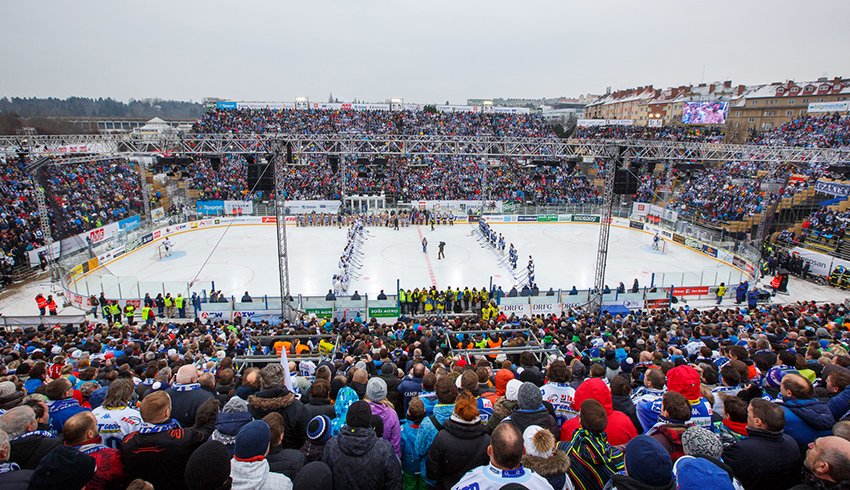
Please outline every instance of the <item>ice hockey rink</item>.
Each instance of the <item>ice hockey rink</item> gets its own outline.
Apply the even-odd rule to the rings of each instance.
[[[392,295],[398,282],[403,288],[428,287],[489,287],[491,280],[506,291],[520,282],[530,254],[535,262],[536,282],[542,290],[592,287],[599,230],[598,224],[495,224],[493,228],[518,249],[517,278],[498,252],[483,244],[474,232],[478,224],[439,225],[432,231],[429,226],[412,226],[398,230],[382,227],[369,227],[353,272],[349,291],[376,295],[382,289]],[[154,244],[143,247],[106,265],[78,281],[76,287],[79,294],[98,294],[103,290],[107,295],[127,297],[136,290],[139,294],[184,290],[187,283],[194,282],[194,290],[215,288],[238,298],[247,290],[252,296],[278,296],[279,281],[275,227],[270,225],[235,225],[194,231],[174,236],[171,256],[159,258]],[[739,277],[739,270],[685,247],[668,242],[663,253],[652,250],[652,234],[612,226],[610,237],[607,282],[614,289],[621,280],[629,288],[636,277],[641,285],[649,285],[654,273],[684,272],[714,278]],[[291,227],[287,227],[291,288],[292,294],[323,295],[330,289],[346,239],[347,230],[334,227]],[[445,259],[438,259],[438,242],[445,242]],[[422,252],[422,238],[428,241],[427,253]]]

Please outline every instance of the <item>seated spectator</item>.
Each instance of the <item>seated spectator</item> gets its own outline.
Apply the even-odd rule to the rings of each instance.
[[[684,455],[681,438],[686,429],[692,425],[690,421],[691,413],[690,405],[683,395],[677,392],[671,391],[662,396],[662,411],[658,421],[646,434],[655,439],[670,453],[671,458],[674,463],[680,457]]]
[[[567,472],[570,466],[570,461],[565,452],[557,447],[555,438],[550,431],[537,426],[530,426],[523,433],[525,455],[523,456],[522,463],[524,467],[544,477],[554,489],[565,490],[573,490],[573,485]]]
[[[641,435],[632,439],[625,447],[625,474],[613,474],[606,489],[617,490],[637,489],[650,488],[660,490],[672,490],[676,488],[672,473],[673,465],[669,454],[660,443],[651,437],[645,435]]]
[[[95,459],[96,467],[95,474],[85,488],[89,489],[106,489],[120,487],[125,481],[125,474],[120,450],[104,446],[98,431],[97,419],[91,412],[85,411],[73,416],[66,421],[63,433],[65,445],[73,447],[82,453]]]
[[[590,378],[583,382],[576,391],[574,406],[580,410],[583,402],[588,399],[594,399],[600,402],[606,411],[607,417],[606,433],[610,444],[616,446],[622,446],[637,435],[634,425],[626,414],[613,410],[612,394],[602,379]],[[572,440],[573,434],[580,426],[580,418],[573,418],[564,423],[560,431],[560,440],[565,441]]]
[[[525,488],[529,490],[549,490],[553,488],[546,479],[533,471],[523,467],[522,460],[524,453],[524,438],[513,423],[501,423],[493,432],[490,444],[487,449],[489,457],[489,464],[478,467],[466,473],[454,488],[477,488],[481,490],[498,490],[512,484],[520,486],[516,488]]]
[[[553,432],[553,435],[558,433],[558,429],[556,420],[543,403],[541,391],[539,387],[531,382],[524,382],[519,388],[517,396],[517,408],[507,417],[503,421],[503,423],[510,423],[516,426],[519,431],[524,432],[530,425],[537,425]]]
[[[825,436],[817,439],[809,445],[804,462],[805,469],[803,475],[803,484],[793,487],[793,490],[813,490],[830,488],[835,489],[846,488],[850,483],[850,441],[834,436]]]
[[[402,483],[400,463],[390,443],[377,437],[371,426],[372,413],[369,404],[364,401],[357,401],[349,407],[346,416],[346,423],[342,428],[338,437],[334,437],[328,442],[322,459],[333,471],[334,490],[347,490],[373,488],[400,488]],[[366,467],[370,471],[363,471]]]
[[[828,408],[827,404],[815,398],[812,384],[805,378],[797,374],[787,374],[782,378],[781,387],[782,398],[780,405],[785,413],[785,433],[793,438],[799,444],[801,452],[812,442],[819,437],[831,435],[831,429],[835,422],[832,412]]]
[[[52,433],[44,430],[39,430],[34,410],[28,406],[22,406],[11,409],[0,417],[0,428],[10,437],[10,450],[9,461],[18,465],[23,469],[33,470],[46,455],[62,443],[61,439],[54,437]]]
[[[272,412],[262,419],[269,425],[271,436],[271,444],[266,459],[272,472],[283,474],[293,481],[302,467],[307,463],[305,454],[298,450],[284,448],[282,445],[284,434],[284,423],[283,418],[278,412]],[[309,440],[309,423],[308,425],[308,442]]]
[[[476,399],[467,389],[457,395],[454,406],[454,413],[439,432],[428,450],[426,462],[427,479],[436,482],[435,489],[451,489],[467,471],[487,462],[487,448],[490,443],[490,436],[486,434],[479,415]]]
[[[11,449],[8,435],[4,431],[0,430],[0,488],[27,488],[32,475],[32,470],[22,470],[18,464],[9,461]]]
[[[765,488],[785,488],[798,482],[802,459],[797,443],[789,435],[784,434],[785,420],[784,410],[778,405],[756,397],[750,402],[748,410],[747,438],[726,447],[723,452],[724,462],[732,469],[735,476],[747,490]]]
[[[195,415],[202,404],[208,400],[214,398],[213,394],[206,390],[202,389],[201,385],[198,383],[199,375],[196,367],[192,365],[186,365],[179,368],[176,377],[176,382],[171,388],[167,390],[172,402],[173,416],[183,427],[189,427],[193,425],[195,421]]]
[[[195,428],[181,429],[179,423],[171,417],[171,404],[169,394],[164,391],[157,391],[145,397],[141,404],[140,411],[143,421],[138,431],[132,433],[125,437],[122,448],[122,458],[128,478],[141,478],[151,483],[157,488],[169,488],[180,489],[187,488],[184,477],[187,462],[192,453],[209,438],[214,429],[218,408],[216,400],[209,400],[197,411]]]
[[[291,480],[283,474],[271,472],[266,457],[269,451],[271,434],[268,424],[261,420],[255,420],[242,427],[236,437],[234,453],[230,473],[233,490],[274,490],[279,489],[288,490],[293,488]]]

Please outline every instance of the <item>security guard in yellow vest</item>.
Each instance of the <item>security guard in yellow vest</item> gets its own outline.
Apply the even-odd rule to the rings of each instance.
[[[112,317],[112,313],[111,302],[108,301],[104,303],[102,307],[102,311],[104,319],[107,324],[111,324],[113,321]]]
[[[174,316],[174,300],[168,292],[164,298],[164,302],[166,310],[166,316],[170,318]]]
[[[177,297],[174,300],[174,304],[178,311],[179,318],[185,318],[185,298],[183,298],[181,294],[178,293]]]
[[[129,325],[133,325],[134,323],[135,308],[132,304],[128,303],[127,303],[124,308],[124,314],[126,318]]]
[[[141,315],[142,319],[147,327],[149,327],[153,325],[154,314],[152,308],[149,306],[144,306],[141,311]]]
[[[115,301],[110,305],[111,317],[110,323],[116,322],[120,322],[121,314],[121,309],[117,301]]]

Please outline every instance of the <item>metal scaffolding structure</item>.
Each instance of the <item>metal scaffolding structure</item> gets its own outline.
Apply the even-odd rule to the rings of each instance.
[[[590,304],[592,310],[598,313],[602,309],[603,297],[610,231],[615,196],[614,189],[616,170],[623,162],[623,156],[620,152],[626,150],[622,147],[612,145],[606,149],[608,154],[605,158],[605,185],[603,199],[602,214],[600,218],[600,229],[595,270],[594,288]]]

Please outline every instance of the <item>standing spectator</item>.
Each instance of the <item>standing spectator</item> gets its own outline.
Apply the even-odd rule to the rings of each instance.
[[[50,316],[54,316],[58,315],[58,306],[52,295],[48,295],[47,302],[47,308]]]
[[[422,459],[417,457],[415,445],[421,422],[426,416],[424,404],[421,399],[417,397],[413,397],[408,404],[407,415],[402,425],[401,430],[402,461],[403,483],[405,490],[424,490],[425,486],[425,481],[421,475]]]
[[[357,401],[349,407],[346,417],[346,423],[341,430],[339,436],[331,439],[326,446],[322,461],[332,469],[335,490],[398,489],[402,488],[402,480],[400,463],[390,443],[377,437],[371,426],[372,413],[369,404],[364,401]]]
[[[65,446],[59,446],[43,458],[33,472],[28,488],[33,490],[46,489],[74,489],[87,487],[96,473],[96,464],[95,459],[73,448]]]
[[[533,382],[524,382],[519,388],[517,399],[517,408],[503,421],[513,423],[521,433],[531,425],[537,425],[553,432],[553,435],[558,432],[557,424],[555,419],[543,404],[542,395],[540,390]]]
[[[189,490],[230,489],[232,485],[232,479],[230,475],[232,454],[218,441],[209,440],[200,446],[191,455],[187,463],[185,473],[185,480]]]
[[[841,489],[850,486],[850,441],[834,436],[826,436],[817,439],[809,445],[804,462],[805,470],[803,476],[803,483],[793,488],[795,490]]]
[[[166,392],[170,395],[173,417],[184,427],[189,427],[195,424],[195,415],[202,404],[206,401],[214,398],[213,394],[206,390],[202,389],[201,385],[198,383],[199,375],[196,367],[192,365],[184,365],[179,368],[176,377],[176,383]]]
[[[425,366],[421,363],[415,363],[410,374],[404,378],[397,388],[397,390],[403,395],[404,409],[406,412],[410,399],[418,396],[423,390],[423,379],[425,375]]]
[[[619,474],[612,475],[609,484],[604,488],[614,490],[648,489],[659,490],[672,490],[677,488],[672,476],[672,469],[673,465],[668,452],[654,439],[645,435],[640,435],[629,441],[625,449],[625,475]]]
[[[9,461],[18,465],[23,469],[31,470],[35,468],[40,460],[62,443],[61,439],[54,437],[50,432],[43,430],[38,430],[38,423],[34,410],[28,406],[22,406],[11,409],[0,417],[0,428],[10,437],[10,448]]]
[[[97,420],[99,434],[105,446],[119,449],[123,438],[138,428],[142,422],[141,416],[138,410],[128,405],[133,397],[133,382],[128,379],[118,379],[110,384],[103,403],[92,411]]]
[[[731,490],[742,487],[735,478],[732,469],[722,461],[723,446],[717,436],[708,430],[700,427],[690,427],[682,434],[682,440],[684,455],[677,460],[674,465],[674,471],[680,489],[691,488],[695,489],[712,488],[725,488]]]
[[[574,487],[568,474],[570,461],[565,452],[557,447],[555,438],[550,431],[537,426],[530,426],[524,431],[523,435],[525,454],[521,460],[524,467],[544,477],[554,489],[563,490],[573,490]]]
[[[217,415],[215,429],[211,435],[211,439],[223,443],[228,450],[232,453],[235,447],[235,441],[240,429],[252,421],[252,417],[248,410],[247,402],[237,397],[233,397],[228,401]]]
[[[607,416],[607,423],[606,432],[610,444],[617,446],[623,445],[637,435],[634,425],[626,414],[613,410],[612,394],[602,379],[596,378],[591,378],[583,382],[576,391],[574,406],[580,410],[583,402],[588,399],[595,399],[605,408]],[[573,418],[564,423],[560,431],[560,440],[567,441],[572,439],[574,431],[580,427],[580,418]]]
[[[38,293],[35,299],[40,316],[44,316],[47,311],[47,307],[48,303],[46,298],[44,297],[42,293]]]
[[[788,373],[782,379],[780,387],[782,398],[780,405],[784,412],[785,423],[784,432],[796,441],[802,452],[812,442],[819,437],[831,435],[831,429],[835,422],[833,415],[826,403],[814,398],[814,389],[810,381],[797,374]]]
[[[542,397],[544,401],[551,403],[555,410],[558,427],[562,426],[566,420],[573,418],[577,415],[574,406],[575,389],[570,386],[571,377],[571,373],[564,360],[557,360],[549,365],[548,370],[548,381],[541,387]]]
[[[514,378],[511,372],[511,378],[505,383],[504,394],[496,400],[494,404],[493,413],[487,423],[487,429],[490,434],[493,431],[503,419],[509,416],[517,407],[517,395],[522,382]],[[506,371],[510,374],[510,370],[502,369],[497,374],[497,393],[499,392],[498,385],[498,381],[499,373]]]
[[[522,435],[513,424],[503,423],[494,430],[487,452],[489,456],[489,464],[477,467],[465,474],[454,488],[476,488],[480,490],[497,490],[513,484],[518,488],[524,488],[530,490],[549,490],[553,488],[546,479],[533,471],[523,467],[522,460],[524,453],[524,441]]]
[[[118,488],[125,482],[125,474],[120,450],[104,446],[98,432],[97,418],[90,412],[81,412],[68,419],[65,425],[63,434],[65,445],[74,447],[82,453],[95,458],[96,468],[94,476],[86,487],[87,490],[96,490]]]
[[[55,432],[60,433],[63,431],[64,423],[71,417],[81,412],[90,410],[80,406],[79,402],[73,397],[74,393],[73,387],[67,378],[62,377],[50,382],[46,387],[45,392],[51,402],[49,403],[50,421],[51,427]]]
[[[312,462],[321,460],[327,443],[331,436],[331,421],[327,416],[321,415],[317,415],[307,424],[307,440],[300,450],[305,455],[307,464]]]
[[[317,378],[310,387],[309,396],[309,400],[305,407],[307,410],[308,415],[311,419],[319,415],[324,415],[331,419],[335,417],[335,413],[334,406],[331,405],[329,397],[330,393],[330,386],[329,382],[323,379]]]
[[[607,412],[600,402],[593,399],[587,399],[582,404],[579,416],[581,421],[581,427],[575,431],[570,441],[560,443],[559,446],[564,446],[570,460],[569,469],[569,475],[576,488],[582,490],[602,490],[612,476],[624,469],[624,456],[622,451],[610,445],[605,431],[608,423]]]
[[[401,456],[400,433],[400,422],[392,404],[386,400],[387,390],[387,383],[381,378],[371,378],[367,384],[365,400],[368,402],[373,414],[381,418],[384,428],[382,437],[391,444],[396,455],[400,460]]]
[[[459,392],[454,382],[447,376],[443,376],[437,381],[436,390],[438,401],[434,408],[434,413],[424,419],[420,426],[415,445],[415,457],[423,462],[421,470],[421,474],[427,478],[427,473],[425,465],[427,453],[438,433],[444,426],[454,412],[454,404]],[[430,481],[429,484],[434,485]]]
[[[291,480],[282,474],[271,472],[266,457],[269,450],[271,433],[268,425],[263,420],[254,420],[241,428],[236,438],[234,455],[231,465],[232,490],[289,490],[293,488]]]
[[[276,411],[283,416],[285,424],[283,447],[293,449],[301,449],[306,439],[306,427],[309,420],[307,411],[303,404],[283,385],[284,377],[283,367],[276,362],[265,366],[260,372],[261,390],[248,398],[249,409],[254,418],[261,418],[271,412]]]
[[[658,441],[670,454],[673,463],[680,457],[684,455],[681,438],[686,429],[690,426],[691,411],[689,403],[682,394],[672,391],[665,394],[662,399],[662,412],[659,421],[646,434]]]
[[[482,425],[475,397],[469,391],[465,390],[456,397],[453,414],[436,436],[428,452],[426,463],[427,475],[428,479],[436,482],[435,489],[451,489],[467,471],[488,462],[487,450],[490,440]]]
[[[12,489],[15,488],[27,488],[32,475],[32,470],[23,470],[16,464],[9,461],[10,451],[11,453],[9,437],[4,431],[0,430],[0,488]]]
[[[801,455],[798,446],[793,438],[783,432],[785,425],[784,410],[778,405],[756,397],[749,404],[747,429],[748,437],[724,449],[724,462],[732,468],[735,476],[747,490],[760,489],[785,488],[798,482],[801,464]]]
[[[282,416],[278,412],[273,412],[262,418],[269,426],[271,432],[270,447],[266,458],[271,471],[275,473],[280,473],[286,476],[293,481],[301,469],[307,462],[304,453],[298,450],[284,448],[282,444],[284,433],[284,421]]]

